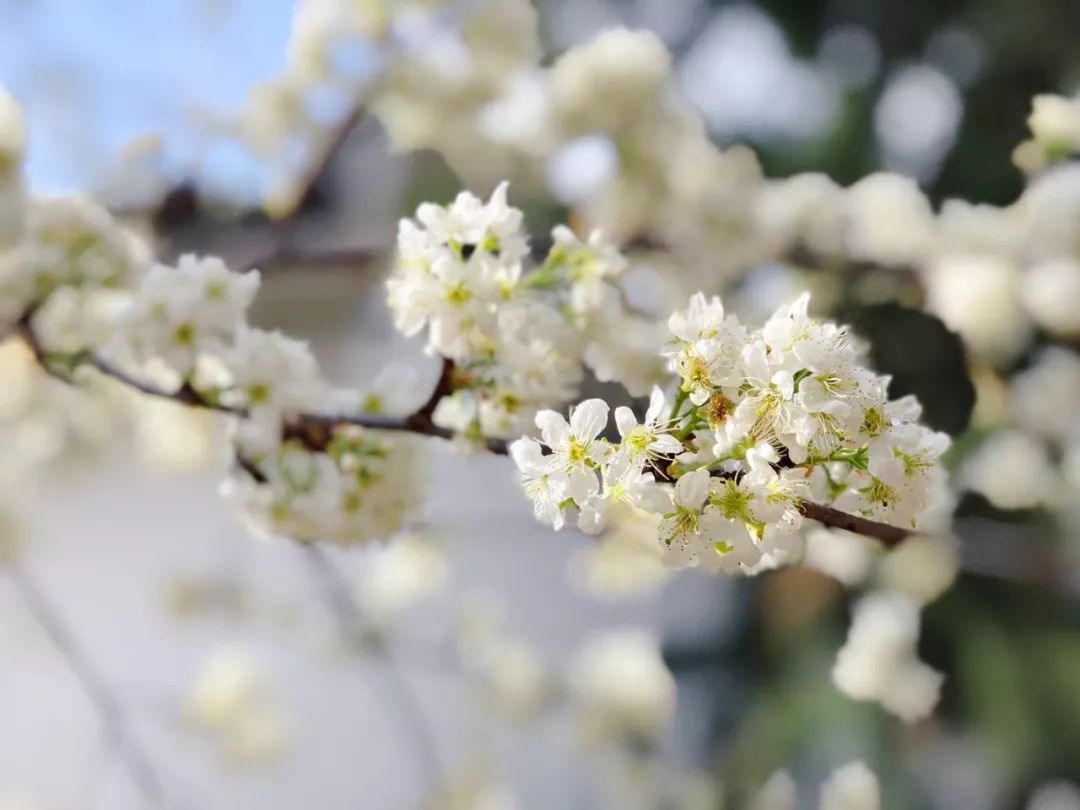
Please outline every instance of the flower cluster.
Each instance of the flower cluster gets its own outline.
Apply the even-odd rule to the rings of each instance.
[[[144,390],[231,416],[233,469],[221,490],[259,532],[306,541],[358,542],[393,535],[414,513],[422,479],[412,437],[370,430],[347,422],[381,407],[386,392],[337,391],[325,382],[306,343],[248,325],[247,313],[261,283],[258,271],[232,272],[219,258],[185,255],[174,266],[150,263],[148,250],[100,205],[82,196],[34,198],[26,203],[10,248],[0,254],[0,333],[18,327],[31,335],[38,360],[59,376],[72,376],[89,366]],[[21,154],[15,126],[7,121],[6,95],[0,102],[0,181],[19,173],[9,162]],[[327,411],[341,418],[302,425],[300,417]]]
[[[510,447],[538,519],[560,529],[571,514],[584,532],[601,531],[609,508],[617,502],[661,516],[659,539],[672,562],[730,572],[747,572],[791,558],[797,550],[802,503],[807,500],[913,528],[922,512],[934,504],[944,480],[937,462],[949,439],[916,423],[921,408],[912,397],[888,400],[888,379],[864,367],[860,348],[843,327],[810,318],[808,294],[779,309],[760,330],[749,330],[725,310],[720,300],[699,294],[669,319],[672,340],[665,354],[678,378],[678,393],[667,413],[663,391],[655,388],[643,422],[639,423],[628,407],[615,411],[619,441],[605,439],[609,408],[603,400],[587,400],[571,410],[569,421],[554,411],[540,411],[535,420],[542,439],[521,438]]]
[[[628,263],[616,249],[595,232],[584,243],[563,225],[553,231],[553,245],[543,262],[527,271],[529,252],[521,211],[506,205],[507,185],[501,184],[486,203],[464,191],[448,207],[421,204],[416,219],[400,222],[397,265],[389,281],[389,301],[398,329],[408,336],[425,332],[427,351],[455,362],[454,392],[440,404],[435,420],[459,432],[503,437],[527,426],[540,408],[564,402],[577,394],[585,365],[589,364],[593,336],[608,332],[627,319],[618,282]],[[593,367],[598,377],[617,378],[634,388],[641,388],[641,369],[626,369],[626,375],[598,363]]]

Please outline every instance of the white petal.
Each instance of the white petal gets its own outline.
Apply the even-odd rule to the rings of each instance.
[[[582,532],[592,535],[598,534],[606,527],[608,500],[594,496],[585,503],[581,510],[578,521],[578,527]]]
[[[636,418],[630,408],[625,406],[620,406],[615,409],[614,417],[620,436],[624,438],[638,425]]]
[[[543,410],[536,413],[535,423],[541,431],[545,443],[552,448],[564,445],[570,437],[570,428],[565,418],[558,412],[551,410]]]
[[[599,484],[596,474],[591,470],[579,470],[570,473],[566,488],[566,494],[578,504],[582,504],[599,491]]]
[[[682,442],[673,435],[665,433],[662,433],[655,436],[654,440],[649,445],[649,450],[655,453],[664,454],[677,454],[682,452],[684,448]]]
[[[658,420],[663,410],[665,402],[665,397],[663,391],[658,386],[654,386],[651,393],[649,405],[645,417],[645,424],[655,424]]]
[[[679,478],[675,485],[674,498],[676,504],[685,508],[695,510],[699,510],[707,497],[709,481],[709,472],[703,468],[688,473]]]
[[[609,406],[603,399],[593,398],[580,403],[571,413],[570,428],[572,435],[579,440],[586,440],[594,438],[605,428],[608,420]]]
[[[489,201],[490,206],[498,208],[505,208],[507,204],[509,181],[504,180],[496,188],[493,192]]]

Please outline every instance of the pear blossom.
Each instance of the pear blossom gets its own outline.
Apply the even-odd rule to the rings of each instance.
[[[610,506],[618,501],[658,517],[658,542],[668,563],[676,567],[699,566],[715,572],[750,574],[796,560],[803,552],[801,503],[810,499],[858,514],[912,528],[943,501],[945,480],[938,461],[949,445],[948,437],[917,424],[922,408],[912,396],[888,400],[888,379],[863,366],[863,350],[843,326],[811,318],[807,294],[779,308],[760,330],[750,331],[726,314],[721,300],[698,294],[668,320],[675,341],[666,352],[679,379],[680,394],[668,415],[661,387],[654,388],[642,423],[624,405],[615,410],[618,444],[594,440],[606,422],[608,405],[592,399],[571,410],[571,421],[550,410],[537,415],[543,443],[522,445],[516,456],[528,494],[545,522],[565,524],[560,507],[577,507],[578,528],[590,534],[603,531]]]
[[[676,343],[668,353],[673,366],[682,380],[682,390],[686,391],[693,404],[700,406],[708,400],[715,387],[730,384],[737,379],[737,359],[745,344],[746,332],[734,316],[725,316],[723,305],[718,297],[708,301],[699,293],[692,297],[687,309],[672,314],[668,325]]]
[[[552,466],[557,480],[563,483],[566,496],[580,505],[598,491],[597,469],[611,455],[611,449],[607,442],[598,436],[607,425],[609,406],[601,399],[591,399],[581,403],[571,411],[569,423],[561,414],[554,411],[541,411],[536,418],[536,425],[540,429],[543,440],[552,453]]]
[[[619,290],[609,280],[619,277],[627,268],[628,262],[615,246],[606,241],[601,230],[593,230],[584,243],[566,226],[557,226],[552,232],[554,245],[545,263],[544,269],[548,272],[565,270],[570,279],[569,302],[571,310],[579,317],[596,317],[602,319],[621,309]]]
[[[245,328],[237,333],[235,342],[224,355],[224,362],[233,380],[226,398],[233,405],[250,409],[265,409],[277,412],[299,410],[316,404],[324,388],[319,375],[317,364],[306,343],[286,337],[282,332]]]
[[[229,347],[246,319],[246,314],[258,290],[260,278],[258,271],[233,274],[219,258],[184,255],[175,268],[159,264],[153,267],[143,281],[121,327],[123,339],[141,361],[159,360],[186,377],[193,373],[199,355],[221,352]]]
[[[592,495],[582,504],[578,524],[579,529],[588,534],[596,534],[605,527],[607,510],[614,505],[621,504],[639,509],[662,510],[669,504],[669,494],[658,485],[653,473],[644,471],[640,463],[629,453],[624,451],[616,454],[611,462],[602,468],[602,491]]]
[[[623,406],[616,408],[614,416],[623,444],[630,458],[646,457],[653,458],[662,455],[671,455],[680,453],[684,449],[681,441],[664,430],[667,421],[661,419],[666,403],[663,391],[658,387],[653,387],[649,403],[643,422],[639,423],[630,408]]]
[[[554,471],[554,457],[543,455],[541,444],[533,438],[523,437],[510,445],[509,452],[521,475],[521,483],[527,497],[533,501],[535,514],[538,520],[558,530],[562,528],[565,521],[561,504],[564,499],[564,483],[551,475]]]

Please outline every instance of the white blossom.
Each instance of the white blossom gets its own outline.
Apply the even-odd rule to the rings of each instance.
[[[881,804],[879,783],[876,775],[860,760],[843,766],[835,770],[822,786],[819,806],[819,810],[880,810]]]
[[[1080,99],[1044,94],[1035,96],[1032,101],[1032,111],[1027,120],[1033,138],[1018,146],[1013,155],[1014,162],[1023,172],[1034,173],[1040,171],[1050,164],[1066,159],[1080,151]]]
[[[1010,397],[1012,412],[1018,426],[1025,431],[1053,442],[1061,442],[1073,435],[1080,435],[1080,415],[1077,410],[1063,404],[1080,402],[1080,354],[1060,346],[1048,346],[1037,355],[1033,364],[1012,377]]]
[[[200,355],[221,353],[230,348],[237,334],[246,323],[246,314],[258,290],[260,279],[259,272],[232,273],[219,258],[184,255],[175,268],[159,264],[152,268],[140,285],[122,326],[123,338],[140,361],[161,360],[185,377],[191,376]]]
[[[600,466],[611,455],[611,447],[599,435],[605,428],[608,420],[609,406],[601,399],[591,399],[581,403],[571,411],[569,423],[561,414],[554,411],[541,411],[536,418],[536,423],[541,432],[544,444],[551,450],[551,474],[560,485],[565,496],[581,505],[600,488],[597,473]]]
[[[1080,810],[1080,788],[1074,783],[1063,780],[1051,780],[1038,785],[1029,798],[1024,810]]]
[[[597,742],[612,739],[651,739],[664,732],[674,710],[676,683],[663,661],[656,640],[639,630],[614,630],[589,641],[579,651],[570,665],[568,676],[570,690],[578,711],[586,741]]]
[[[1071,258],[1063,258],[1058,260],[1041,263],[1029,269],[1023,279],[1022,291],[1023,301],[1031,318],[1034,322],[1054,335],[1066,338],[1080,336],[1080,314],[1074,303],[1080,299],[1080,262]]]
[[[602,531],[610,505],[619,502],[660,516],[657,535],[666,560],[675,567],[698,566],[717,572],[750,574],[799,559],[804,546],[798,535],[803,519],[799,506],[807,497],[833,504],[838,508],[911,528],[943,502],[944,476],[937,462],[950,443],[947,436],[916,424],[922,410],[913,396],[890,401],[887,396],[888,380],[863,367],[861,346],[841,326],[811,318],[807,294],[778,309],[760,331],[750,331],[725,312],[722,301],[697,294],[668,320],[675,340],[667,352],[679,380],[680,393],[668,415],[662,389],[655,387],[643,423],[626,406],[615,410],[621,441],[615,445],[594,441],[606,421],[607,404],[593,399],[573,410],[571,424],[554,411],[542,411],[536,420],[543,433],[542,445],[528,438],[516,444],[513,452],[538,516],[549,524],[563,526],[567,507],[577,507],[578,528],[590,533]],[[572,424],[585,409],[596,415],[589,428]]]
[[[11,252],[0,257],[0,318],[10,318],[33,304],[41,303],[57,290],[66,287],[94,290],[123,288],[133,283],[142,273],[148,263],[145,247],[116,223],[105,209],[89,198],[80,196],[36,197],[30,204],[19,242]]]
[[[551,100],[553,111],[567,129],[576,132],[604,131],[614,133],[623,131],[623,127],[649,110],[670,80],[671,72],[671,58],[661,40],[650,32],[616,28],[605,31],[589,42],[566,51],[555,64],[551,72]],[[604,99],[603,104],[597,104],[597,99]]]
[[[933,212],[927,199],[912,179],[893,174],[875,173],[857,182],[846,191],[844,205],[847,216],[846,249],[853,258],[875,262],[888,266],[919,265],[932,248],[935,237]]]
[[[989,436],[965,462],[960,478],[967,488],[983,495],[994,505],[1003,509],[1023,509],[1054,502],[1059,486],[1058,476],[1046,448],[1041,441],[1019,430],[1008,429]]]
[[[282,332],[243,328],[237,332],[234,343],[224,354],[223,359],[233,381],[228,397],[230,404],[250,409],[264,409],[279,412],[300,410],[317,404],[323,388],[316,361],[306,343],[286,337]]]
[[[913,535],[887,553],[880,562],[877,577],[880,587],[905,593],[920,605],[925,605],[935,600],[953,584],[959,573],[960,564],[958,543],[952,538],[926,535]]]
[[[616,408],[614,417],[622,440],[624,451],[631,459],[654,458],[660,455],[671,455],[680,453],[684,449],[681,441],[666,431],[668,420],[664,414],[666,403],[663,391],[658,387],[654,387],[650,396],[650,400],[643,422],[639,423],[630,408],[623,406]]]
[[[949,328],[959,333],[973,352],[994,362],[1006,361],[1014,357],[1026,344],[1030,336],[1031,324],[1022,301],[1022,277],[1017,267],[1008,260],[992,256],[943,256],[934,261],[923,274],[927,292],[927,309],[940,317]]]
[[[224,648],[214,652],[207,660],[197,676],[186,701],[185,714],[192,723],[218,737],[224,754],[233,762],[248,765],[274,760],[282,753],[286,740],[285,722],[280,709],[272,698],[267,680],[254,658],[244,651]]]
[[[400,617],[407,610],[437,591],[447,579],[447,565],[444,555],[433,543],[417,534],[397,539],[393,544],[375,550],[371,558],[367,560],[356,581],[354,593],[357,606],[364,618],[380,626],[386,625]]]
[[[908,723],[927,717],[937,703],[943,676],[917,658],[916,646],[919,632],[918,606],[907,596],[898,592],[883,591],[870,594],[857,602],[846,643],[839,652],[833,670],[833,679],[839,689],[853,699],[876,701]]]

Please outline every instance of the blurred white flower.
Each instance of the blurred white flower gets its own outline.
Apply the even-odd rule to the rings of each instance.
[[[672,574],[656,541],[659,518],[653,514],[624,506],[613,510],[608,514],[605,532],[597,541],[576,551],[568,563],[568,575],[578,588],[594,597],[610,599],[627,598],[655,589],[670,579]]]
[[[965,462],[959,478],[968,489],[980,493],[996,506],[1003,509],[1024,509],[1054,502],[1058,494],[1059,480],[1046,448],[1040,440],[1016,429],[1006,429],[993,434],[984,440]]]
[[[662,660],[657,641],[642,630],[627,629],[613,631],[590,640],[580,648],[570,665],[568,682],[586,741],[593,744],[609,740],[652,738],[664,732],[674,711],[675,695],[675,680]]]
[[[552,686],[548,672],[534,649],[507,629],[505,620],[498,608],[486,601],[474,599],[464,606],[460,618],[458,650],[465,671],[474,680],[475,692],[479,700],[499,714],[515,722],[525,722],[535,717],[549,697]]]
[[[355,588],[356,603],[363,616],[374,623],[381,625],[394,621],[406,611],[439,590],[446,580],[447,566],[443,553],[429,540],[420,534],[397,539],[388,546],[374,550],[373,554],[366,560],[357,580]]]
[[[1075,304],[1080,298],[1080,263],[1075,259],[1063,258],[1055,261],[1045,262],[1031,267],[1024,276],[1022,290],[1023,300],[1031,319],[1053,335],[1066,338],[1080,336],[1080,312]]]
[[[217,257],[199,257],[189,254],[180,257],[175,268],[157,263],[142,281],[120,328],[124,342],[141,362],[156,360],[162,361],[186,379],[193,373],[200,355],[222,352],[231,346],[239,330],[245,325],[247,312],[259,288],[260,278],[258,271],[234,273]]]
[[[780,770],[771,774],[764,784],[751,799],[747,810],[796,810],[797,797],[795,784],[790,774],[784,770]]]
[[[185,716],[196,726],[215,735],[227,757],[238,764],[251,765],[276,759],[283,751],[286,739],[284,719],[269,693],[269,684],[255,659],[243,650],[223,648],[213,653],[204,663],[186,699]]]
[[[671,77],[671,57],[662,41],[650,32],[613,28],[604,31],[590,41],[566,51],[554,64],[550,76],[552,110],[568,131],[579,133],[600,132],[615,134],[622,132],[627,124],[655,105],[659,94],[665,89]]]
[[[847,219],[846,249],[853,258],[882,264],[888,266],[918,266],[931,251],[935,236],[935,226],[933,212],[926,197],[913,180],[896,174],[876,173],[856,182],[845,192],[843,204]]]
[[[806,545],[802,564],[820,571],[849,587],[857,585],[867,578],[874,559],[878,552],[873,541],[863,537],[839,530],[831,530],[823,528],[813,528],[805,533]]]
[[[936,258],[925,270],[923,277],[927,292],[927,309],[940,317],[949,328],[958,333],[975,354],[995,363],[1011,360],[1026,346],[1031,334],[1030,320],[1022,303],[1022,277],[1016,266],[1006,260],[990,256],[956,255]]]
[[[1063,780],[1047,781],[1039,786],[1031,793],[1024,810],[1080,810],[1080,786]]]
[[[1050,164],[1066,159],[1080,151],[1080,99],[1045,94],[1035,96],[1032,100],[1032,111],[1027,120],[1032,139],[1020,144],[1013,153],[1013,161],[1022,171],[1031,174],[1041,171]]]
[[[880,810],[880,790],[877,776],[864,763],[857,761],[843,766],[834,771],[822,786],[819,806],[819,810]]]
[[[863,597],[855,606],[847,641],[838,654],[832,673],[834,682],[843,693],[854,699],[875,701],[908,723],[926,718],[937,704],[943,678],[941,674],[918,659],[916,649],[919,632],[919,611],[915,602],[908,596],[899,592],[880,591]]]
[[[959,572],[959,547],[956,541],[949,537],[922,535],[913,535],[883,555],[878,567],[877,577],[881,588],[904,592],[922,606],[935,600],[953,584]]]
[[[1018,426],[1027,432],[1053,442],[1062,442],[1072,435],[1080,435],[1080,415],[1074,405],[1080,401],[1080,355],[1064,347],[1051,345],[1042,349],[1031,366],[1015,374],[1011,381],[1011,410]]]

